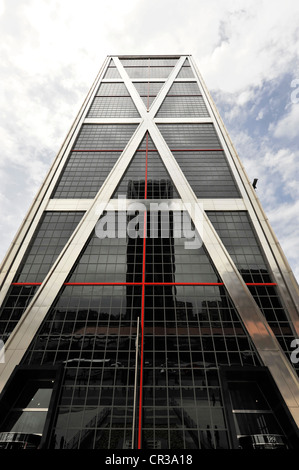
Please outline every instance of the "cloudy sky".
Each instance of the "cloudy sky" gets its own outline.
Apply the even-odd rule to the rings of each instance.
[[[0,0],[0,116],[0,214],[0,260],[4,256],[51,164],[96,75],[106,56],[112,54],[192,54],[215,101],[250,178],[258,178],[257,193],[298,280],[299,278],[298,243],[299,239],[299,48],[299,0],[106,0]]]

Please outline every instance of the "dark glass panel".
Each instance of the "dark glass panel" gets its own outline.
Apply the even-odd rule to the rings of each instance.
[[[261,246],[256,236],[248,215],[246,212],[232,212],[228,211],[224,212],[212,212],[208,211],[207,214],[212,223],[246,283],[272,283],[272,277],[265,260]],[[285,312],[279,297],[276,286],[257,286],[248,286],[248,287],[257,304],[269,323],[278,339],[283,345],[283,349],[288,352],[287,357],[290,357],[289,350],[292,339],[292,332]]]
[[[131,97],[129,96],[96,96],[93,101],[88,112],[87,118],[136,118],[140,117],[138,112]]]
[[[74,150],[123,150],[132,136],[137,127],[137,124],[83,124],[81,128],[73,149]]]
[[[216,132],[213,124],[207,123],[202,124],[159,124],[158,127],[171,150],[180,149],[221,149],[222,146]]]
[[[27,250],[21,262],[13,282],[24,283],[41,283],[44,279],[79,222],[83,216],[83,212],[45,212],[31,240]],[[0,313],[0,328],[2,340],[6,341],[33,297],[39,286],[15,286],[11,287],[7,295]]]

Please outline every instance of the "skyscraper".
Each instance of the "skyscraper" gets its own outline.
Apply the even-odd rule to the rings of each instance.
[[[0,325],[3,359],[0,365],[0,444],[1,448],[128,449],[187,449],[294,448],[298,443],[299,409],[299,385],[293,346],[299,337],[298,286],[208,91],[191,56],[108,56],[77,116],[2,264]]]

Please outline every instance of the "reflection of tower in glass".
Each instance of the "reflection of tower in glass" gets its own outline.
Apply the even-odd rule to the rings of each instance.
[[[156,286],[146,286],[145,305],[145,322],[160,322],[164,321],[168,323],[174,320],[175,310],[175,286],[166,284],[175,282],[175,259],[173,229],[173,212],[158,211],[160,212],[152,212],[147,215],[146,263],[145,279],[147,283],[155,283]],[[155,236],[150,236],[153,231]]]
[[[143,255],[143,238],[139,236],[134,238],[127,234],[126,247],[126,283],[128,283],[126,286],[126,319],[136,321],[137,317],[141,317],[141,310],[140,298],[142,290],[142,285],[130,285],[130,283],[142,283]],[[126,215],[127,227],[130,222],[133,223],[138,214]],[[139,224],[137,221],[135,228],[137,232],[140,230]],[[139,216],[139,222],[141,219]],[[141,223],[143,224],[143,219]]]
[[[173,198],[174,190],[172,182],[168,179],[162,179],[161,179],[147,180],[147,199],[169,199]],[[129,180],[127,190],[127,199],[145,199],[145,180]]]
[[[175,299],[174,296],[175,290],[175,286],[162,285],[162,284],[175,282],[175,266],[173,228],[173,213],[166,211],[147,211],[146,222],[146,238],[141,238],[145,233],[145,226],[144,215],[136,212],[134,215],[127,215],[127,224],[136,218],[135,230],[141,235],[135,238],[127,237],[127,282],[142,282],[143,276],[146,283],[155,283],[155,286],[147,286],[145,298],[145,322],[153,320],[153,311],[156,321],[164,320],[165,299],[167,299],[167,321],[173,320]],[[155,180],[147,180],[146,195],[148,199],[155,199],[156,196],[163,199],[168,199],[173,197],[173,183],[168,179],[160,179],[156,178]],[[145,195],[145,180],[136,180],[128,180],[127,191],[127,199],[144,199]],[[127,286],[127,291],[131,299],[132,286]],[[144,243],[145,245],[145,259],[143,259]]]

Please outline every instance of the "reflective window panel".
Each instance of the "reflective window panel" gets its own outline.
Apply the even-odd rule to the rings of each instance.
[[[0,331],[1,339],[6,341],[22,315],[38,288],[38,285],[30,285],[30,283],[40,283],[42,282],[83,216],[83,212],[69,212],[45,212],[38,227],[35,232],[14,278],[13,283],[19,283],[19,285],[12,285],[3,304],[0,314]]]

